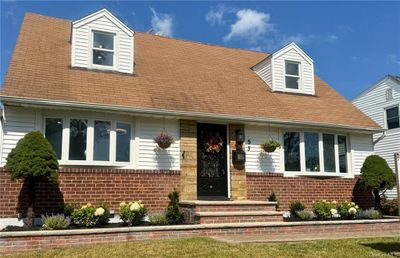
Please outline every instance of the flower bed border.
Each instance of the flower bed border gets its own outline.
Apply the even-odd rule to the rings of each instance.
[[[289,222],[244,223],[207,224],[159,226],[147,226],[112,228],[79,229],[71,230],[43,231],[30,231],[0,232],[0,253],[9,253],[57,248],[64,248],[81,246],[91,244],[119,243],[137,240],[164,239],[203,236],[222,236],[245,235],[268,235],[272,237],[288,234],[292,236],[303,234],[311,234],[319,232],[330,233],[364,232],[364,233],[380,231],[392,232],[397,229],[400,233],[400,219],[362,220],[336,221]]]

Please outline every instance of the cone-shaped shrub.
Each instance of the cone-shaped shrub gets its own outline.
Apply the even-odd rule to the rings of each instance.
[[[184,221],[184,217],[183,213],[180,212],[179,207],[179,193],[176,191],[172,191],[168,196],[168,197],[170,200],[170,201],[167,207],[166,214],[166,218],[169,224],[182,224]]]

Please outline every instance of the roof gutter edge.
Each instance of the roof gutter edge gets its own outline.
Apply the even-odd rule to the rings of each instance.
[[[84,108],[132,113],[147,115],[166,115],[181,118],[191,118],[195,117],[204,119],[208,118],[233,120],[242,122],[265,123],[270,123],[278,125],[301,125],[321,127],[326,127],[338,129],[343,129],[370,132],[382,132],[386,130],[380,128],[356,126],[345,125],[341,124],[327,123],[308,121],[291,120],[268,118],[248,116],[229,115],[225,114],[211,113],[187,111],[161,109],[132,107],[113,105],[89,103],[74,101],[68,101],[19,97],[0,95],[1,102],[5,103],[38,105],[51,106],[79,108]]]

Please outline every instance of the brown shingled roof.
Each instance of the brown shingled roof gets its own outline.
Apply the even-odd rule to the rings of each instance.
[[[135,76],[70,68],[71,50],[70,40],[71,30],[71,21],[59,19],[28,13],[25,17],[1,94],[7,96],[81,102],[141,108],[150,108],[194,112],[201,112],[239,116],[289,120],[343,125],[358,127],[379,128],[379,126],[362,113],[323,81],[315,76],[316,95],[312,96],[280,93],[273,93],[270,89],[250,68],[265,58],[268,54],[244,50],[215,46],[135,32]]]

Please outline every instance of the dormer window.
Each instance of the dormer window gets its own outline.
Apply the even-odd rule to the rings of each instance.
[[[300,74],[299,72],[300,64],[296,62],[289,61],[285,61],[285,86],[287,89],[291,89],[298,90],[300,85]]]
[[[92,62],[93,60],[93,65],[99,65],[104,66],[113,67],[115,62],[114,63],[115,47],[114,40],[115,36],[114,34],[96,31],[93,31],[93,42],[92,53],[93,57]]]

